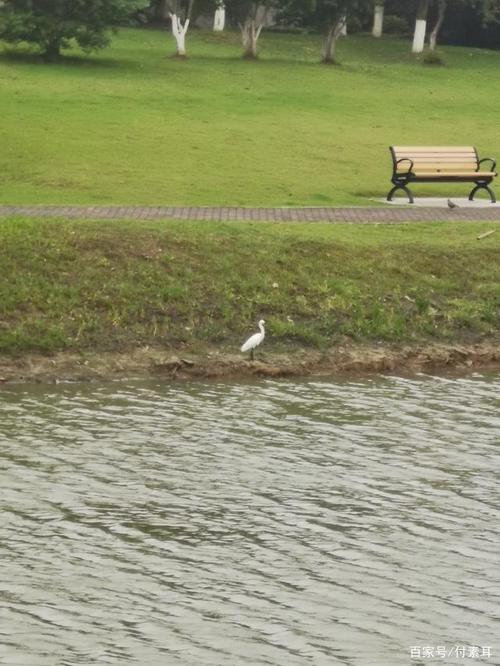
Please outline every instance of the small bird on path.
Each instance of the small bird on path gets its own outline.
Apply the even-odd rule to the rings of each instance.
[[[246,342],[242,345],[241,350],[243,352],[250,351],[250,357],[253,362],[254,358],[254,350],[264,339],[265,335],[265,331],[264,327],[265,321],[261,319],[258,324],[260,331],[259,333],[256,333],[246,340]]]
[[[451,209],[458,208],[459,206],[449,199],[448,198],[447,203],[448,207]]]

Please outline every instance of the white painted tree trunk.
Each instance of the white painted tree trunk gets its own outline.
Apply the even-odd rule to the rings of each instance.
[[[264,23],[257,24],[256,20],[248,17],[243,24],[238,24],[242,33],[242,40],[244,51],[244,58],[251,59],[257,59],[257,42]]]
[[[213,31],[223,31],[225,26],[225,7],[222,3],[222,5],[218,5],[215,11],[214,18]]]
[[[427,23],[427,16],[429,4],[429,0],[419,0],[417,12],[412,50],[413,53],[420,53],[424,51],[425,38]]]
[[[383,30],[384,8],[384,5],[380,4],[376,4],[374,8],[374,18],[372,34],[374,37],[379,38],[382,36]]]
[[[185,38],[186,32],[187,32],[190,20],[186,19],[183,24],[180,18],[175,14],[170,14],[172,25],[172,33],[176,42],[177,47],[177,51],[176,55],[180,57],[186,57]]]
[[[424,48],[425,41],[426,27],[427,21],[423,19],[417,19],[415,26],[414,38],[412,48],[412,53],[419,53],[423,52]]]

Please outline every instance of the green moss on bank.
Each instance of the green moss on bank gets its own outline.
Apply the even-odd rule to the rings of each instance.
[[[474,341],[497,336],[500,323],[500,230],[495,223],[432,223],[408,225],[360,225],[235,223],[71,221],[11,218],[0,224],[0,352],[13,354],[30,351],[83,350],[127,350],[144,344],[199,349],[210,344],[235,348],[263,316],[268,323],[267,347],[278,348],[291,344],[320,349],[347,338],[357,342]],[[476,236],[494,227],[498,232],[480,241]]]

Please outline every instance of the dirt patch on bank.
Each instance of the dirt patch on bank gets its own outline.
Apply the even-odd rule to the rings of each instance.
[[[308,376],[330,376],[361,373],[436,371],[494,367],[500,368],[500,341],[470,345],[434,345],[404,346],[397,348],[383,347],[340,346],[323,352],[300,349],[286,353],[260,352],[254,363],[241,355],[219,350],[210,350],[205,353],[193,353],[145,347],[127,352],[76,353],[64,352],[49,356],[32,354],[16,358],[0,356],[0,382],[32,382],[51,383],[65,381],[101,381],[138,378],[161,377],[173,380],[219,378],[275,377]]]

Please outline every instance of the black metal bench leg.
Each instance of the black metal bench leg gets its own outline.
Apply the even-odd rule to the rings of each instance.
[[[474,200],[474,197],[478,190],[483,189],[485,189],[488,193],[489,194],[491,203],[496,203],[496,197],[494,192],[493,191],[487,184],[483,183],[484,184],[476,184],[476,185],[473,189],[469,195],[469,200],[472,201]]]
[[[397,190],[401,189],[405,192],[408,198],[410,204],[414,204],[414,199],[412,194],[408,187],[404,186],[405,185],[398,184],[393,187],[390,191],[387,196],[387,201],[391,201],[393,200],[393,196]]]

